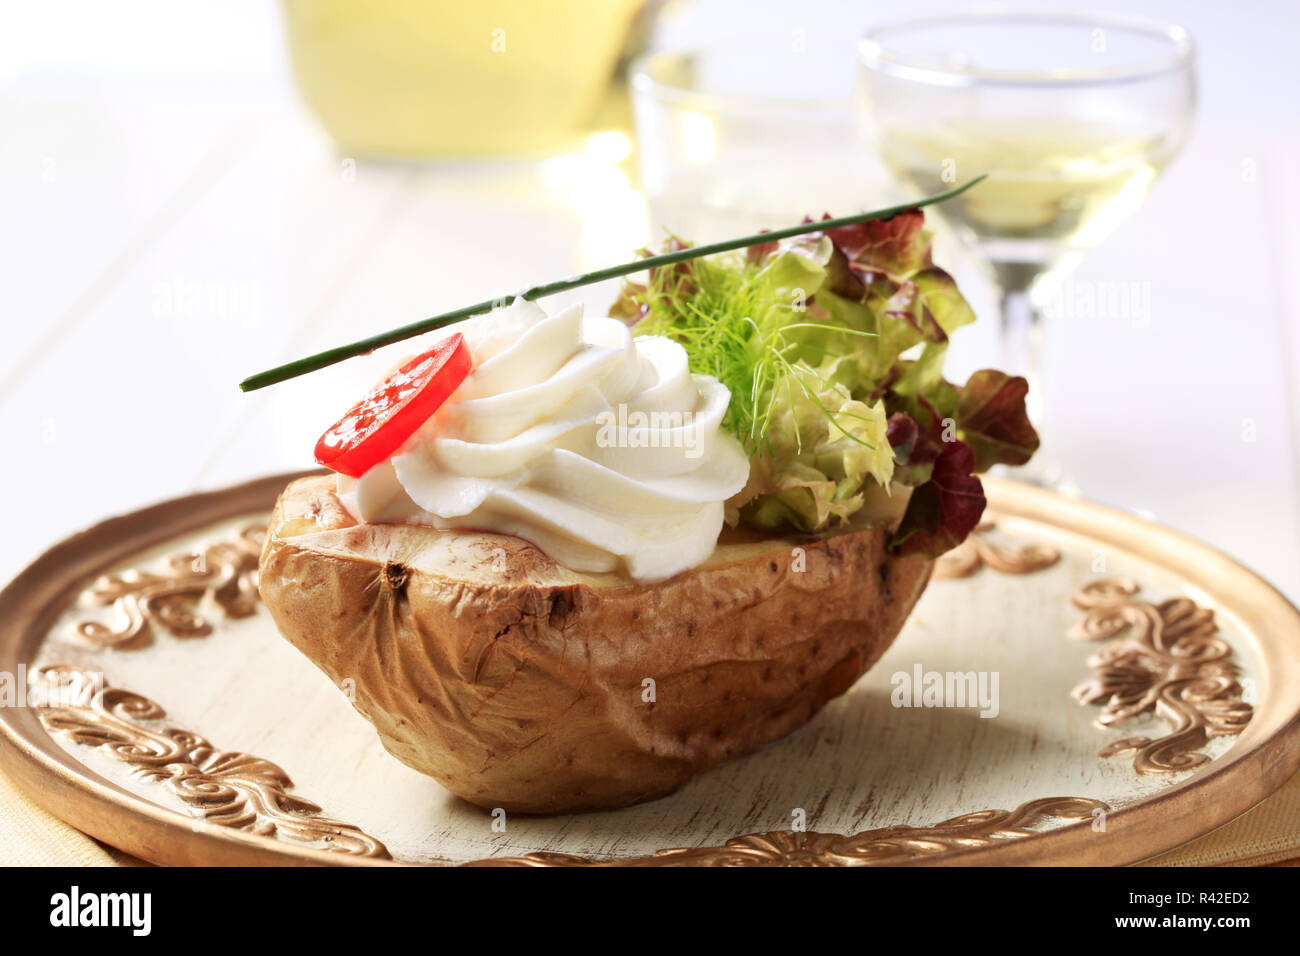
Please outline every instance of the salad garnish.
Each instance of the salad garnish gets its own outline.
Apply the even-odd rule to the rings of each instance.
[[[635,333],[669,336],[686,347],[693,371],[715,376],[731,389],[731,403],[722,425],[740,440],[751,455],[750,482],[731,504],[748,523],[771,530],[821,531],[853,517],[877,490],[910,485],[911,497],[890,547],[897,553],[934,557],[961,542],[978,522],[986,502],[977,473],[995,464],[1023,465],[1037,448],[1038,438],[1025,413],[1026,380],[994,370],[977,371],[960,387],[943,378],[942,367],[951,333],[976,318],[950,275],[932,263],[930,237],[919,209],[909,209],[891,217],[843,226],[826,217],[818,230],[649,271],[645,282],[626,281],[612,313],[632,323]]]

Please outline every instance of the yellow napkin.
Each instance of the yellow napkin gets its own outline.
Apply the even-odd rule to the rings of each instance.
[[[1264,865],[1300,857],[1300,776],[1295,776],[1266,800],[1241,816],[1203,837],[1147,861],[1141,865],[1158,866]]]
[[[116,866],[114,859],[94,840],[55,817],[37,805],[18,789],[6,775],[0,774],[0,866],[58,866],[63,865]]]

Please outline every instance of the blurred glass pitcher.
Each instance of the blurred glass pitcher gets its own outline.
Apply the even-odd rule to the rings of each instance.
[[[557,148],[590,120],[600,104],[644,0],[548,0],[544,3],[502,0],[284,0],[293,71],[305,99],[342,151],[353,155],[402,158],[537,153]]]

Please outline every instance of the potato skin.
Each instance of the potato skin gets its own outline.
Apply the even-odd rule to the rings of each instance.
[[[442,532],[401,525],[357,525],[339,504],[328,476],[291,483],[277,504],[260,564],[261,593],[282,633],[337,683],[354,680],[355,707],[374,724],[390,753],[473,804],[515,812],[552,813],[614,808],[666,795],[706,768],[782,737],[806,722],[830,699],[845,692],[892,642],[928,581],[932,562],[886,555],[888,529],[879,525],[824,537],[747,539],[728,532],[708,564],[658,584],[640,587],[617,575],[573,573],[521,538],[472,532]]]

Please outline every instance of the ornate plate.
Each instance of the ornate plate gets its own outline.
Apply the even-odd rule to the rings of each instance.
[[[901,636],[871,672],[807,726],[769,747],[716,768],[665,799],[616,812],[548,817],[507,816],[467,805],[388,755],[340,690],[277,634],[257,596],[256,564],[265,516],[289,475],[175,500],[104,523],[52,548],[0,593],[0,764],[33,798],[76,827],[146,860],[170,864],[355,863],[568,865],[964,864],[1119,864],[1141,860],[1208,832],[1255,805],[1300,768],[1300,613],[1264,581],[1208,547],[1130,515],[1014,483],[989,479],[990,522],[944,562]]]

